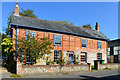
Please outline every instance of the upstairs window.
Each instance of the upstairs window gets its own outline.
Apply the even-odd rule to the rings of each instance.
[[[30,31],[26,31],[26,35],[29,35],[30,37],[34,37],[36,40],[36,32]],[[27,36],[26,37],[27,40]]]
[[[54,35],[54,45],[57,46],[62,46],[62,35]]]
[[[54,62],[58,63],[62,58],[62,51],[60,50],[55,50],[54,53]]]
[[[86,48],[87,46],[87,40],[85,39],[81,39],[81,47],[82,47]]]
[[[119,47],[117,46],[115,47],[114,48],[114,53],[113,51],[114,55],[118,55],[119,51]]]
[[[102,53],[97,53],[97,60],[102,60]]]
[[[102,49],[102,45],[101,41],[97,41],[97,49]]]

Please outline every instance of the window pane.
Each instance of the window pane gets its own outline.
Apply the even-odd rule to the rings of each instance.
[[[102,60],[102,53],[97,53],[97,58],[98,60]]]
[[[29,37],[34,37],[36,40],[36,32],[28,31],[26,31],[26,38],[27,40],[27,35],[31,36]]]
[[[114,55],[118,55],[118,51],[116,51],[118,50],[114,51]]]
[[[54,35],[54,45],[61,46],[62,46],[62,36],[60,35]]]
[[[108,51],[110,51],[110,48],[108,48]]]
[[[114,47],[114,50],[118,50],[118,47]]]
[[[100,41],[97,41],[97,49],[101,49],[102,47],[102,45]]]
[[[87,60],[86,56],[86,52],[81,52],[81,63],[86,63]]]
[[[62,51],[54,51],[54,62],[55,62],[59,61],[62,57]]]
[[[81,47],[87,47],[87,40],[85,39],[81,39]]]
[[[28,64],[32,63],[36,63],[36,58],[30,55],[31,54],[26,54],[25,57],[25,63]]]

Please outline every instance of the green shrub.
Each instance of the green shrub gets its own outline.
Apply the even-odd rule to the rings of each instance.
[[[95,69],[96,70],[91,70],[92,72],[95,71],[99,71]]]
[[[12,74],[10,77],[17,77],[16,74]]]
[[[15,75],[18,77],[23,77],[20,75]]]
[[[79,62],[75,60],[77,59],[74,55],[74,59],[73,63],[78,65],[79,63]]]
[[[64,75],[68,75],[68,73],[66,72],[64,73],[62,74]]]
[[[54,65],[54,61],[46,61],[46,65]]]
[[[21,77],[21,75],[12,74],[10,77]]]
[[[111,70],[111,69],[107,67],[105,68],[103,69],[105,70]]]
[[[91,68],[94,68],[94,65],[91,65]]]

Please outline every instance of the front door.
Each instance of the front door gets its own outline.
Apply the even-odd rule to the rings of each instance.
[[[75,64],[73,63],[74,59],[74,53],[69,53],[69,60],[70,64]]]
[[[118,63],[118,55],[114,55],[114,63]]]

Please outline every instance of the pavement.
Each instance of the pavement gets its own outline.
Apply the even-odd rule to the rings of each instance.
[[[10,78],[10,75],[12,75],[12,73],[8,72],[6,68],[0,66],[0,77],[5,78]]]

